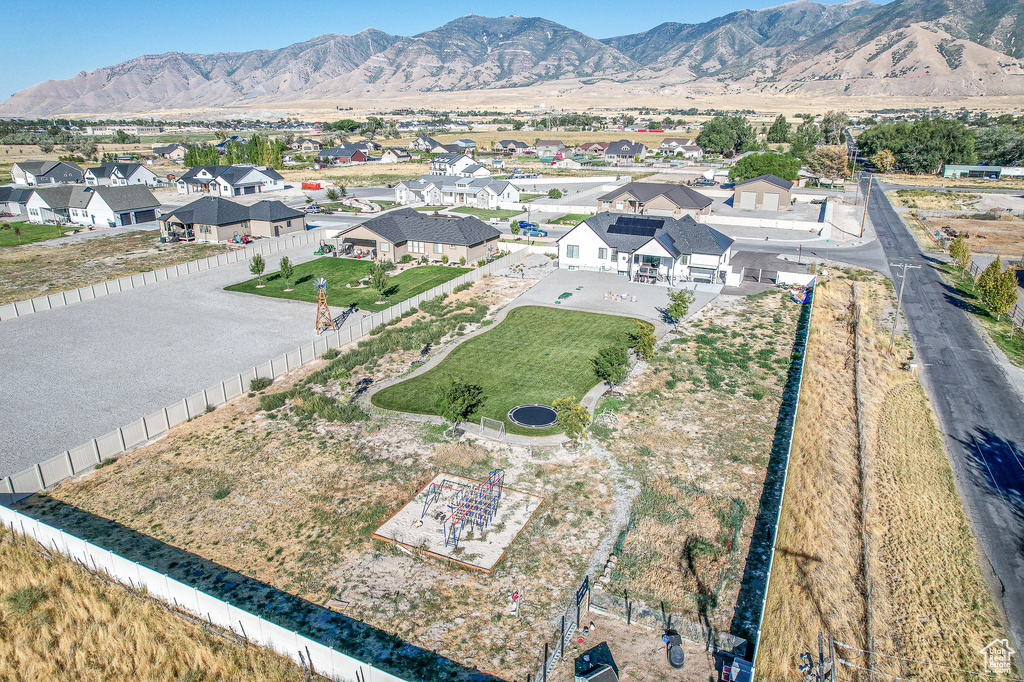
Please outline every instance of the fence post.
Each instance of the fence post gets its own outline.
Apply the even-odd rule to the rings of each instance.
[[[38,463],[34,465],[35,472],[39,484],[40,490],[44,490],[46,486],[43,477],[40,465]]]
[[[92,441],[93,450],[97,464],[102,462],[100,451],[98,447],[98,441],[94,438]]]
[[[565,618],[564,613],[561,619],[560,652],[560,658],[564,660],[565,629]]]
[[[542,664],[542,668],[543,682],[547,682],[548,675],[547,668],[549,644],[545,642],[544,656]]]

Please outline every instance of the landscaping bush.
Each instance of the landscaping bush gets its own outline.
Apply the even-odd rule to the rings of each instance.
[[[228,496],[231,492],[231,488],[223,485],[218,487],[212,492],[211,497],[214,500],[219,500],[224,498]]]
[[[285,404],[287,397],[285,392],[269,394],[264,394],[260,396],[260,409],[264,411],[272,411],[280,408]]]
[[[399,261],[402,264],[407,264],[411,262],[412,262],[413,258],[410,254],[407,253],[402,256]]]
[[[320,355],[320,359],[325,360],[332,360],[338,357],[340,351],[335,348],[331,348],[326,351]]]
[[[249,388],[250,392],[258,392],[270,386],[273,380],[267,377],[256,377],[250,381]]]

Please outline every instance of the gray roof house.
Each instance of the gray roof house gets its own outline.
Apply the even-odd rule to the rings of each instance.
[[[10,213],[14,215],[26,214],[26,205],[34,190],[26,188],[8,187],[0,187],[0,213]]]
[[[647,148],[643,143],[633,142],[625,139],[610,143],[604,152],[604,158],[607,163],[614,164],[633,164],[637,159],[642,160],[646,156]]]
[[[222,196],[238,196],[284,188],[283,177],[276,171],[267,167],[240,164],[231,166],[223,165],[194,166],[177,178],[178,192],[182,194],[197,193],[212,193]]]
[[[676,184],[645,182],[632,182],[598,197],[598,209],[612,212],[670,216],[678,218],[685,214],[693,216],[708,214],[714,200],[687,186]]]
[[[723,282],[730,271],[732,239],[707,225],[695,221],[689,214],[680,218],[647,216],[602,212],[583,221],[558,240],[560,268],[571,270],[593,270],[619,274],[631,280],[673,286],[686,281]]]
[[[431,205],[457,205],[491,209],[500,208],[502,204],[515,203],[520,202],[520,189],[510,182],[486,177],[480,178],[445,175],[423,175],[415,180],[403,181],[395,187],[395,199],[399,204],[424,203]]]
[[[157,185],[157,175],[152,171],[137,163],[112,163],[108,162],[94,168],[87,169],[84,176],[86,184],[91,186],[114,185],[125,185],[140,184],[153,186]]]
[[[78,165],[71,162],[53,161],[26,160],[14,164],[11,171],[13,183],[32,186],[36,185],[57,184],[72,184],[84,182],[84,173]]]
[[[429,260],[474,261],[496,251],[501,231],[471,216],[456,219],[447,217],[436,217],[425,215],[410,208],[405,208],[389,212],[369,220],[343,233],[341,239],[357,248],[369,248],[377,253],[373,255],[392,260],[399,260],[407,254],[415,258],[425,258]]]
[[[209,196],[200,198],[161,217],[161,232],[164,237],[176,236],[182,239],[194,239],[213,242],[229,240],[235,234],[251,236],[277,236],[305,229],[305,213],[289,207],[280,201],[264,200],[248,206],[220,197]]]

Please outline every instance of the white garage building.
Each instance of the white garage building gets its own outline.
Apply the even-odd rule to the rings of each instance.
[[[728,284],[739,284],[739,277],[732,273],[730,264],[733,240],[720,232],[687,216],[681,218],[644,216],[603,212],[589,218],[577,225],[558,241],[558,265],[560,269],[609,272],[625,276],[630,280],[672,286],[688,281]]]

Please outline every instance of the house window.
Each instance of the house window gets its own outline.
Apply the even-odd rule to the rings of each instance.
[[[433,246],[433,253],[442,253],[443,251],[443,246],[445,246],[441,243],[434,243]]]
[[[682,255],[680,260],[682,265],[688,265],[689,261],[689,256],[687,255]]]
[[[616,204],[616,209],[623,209],[624,205],[625,204],[621,201],[617,201]]]
[[[35,216],[39,216],[39,213],[38,209],[32,208],[30,209],[29,210],[29,214]]]
[[[618,262],[619,258],[619,254],[617,249],[612,249],[611,254],[611,260],[614,262]]]
[[[599,248],[598,251],[598,258],[601,260],[605,260],[607,257],[608,250],[605,248]]]
[[[380,242],[379,247],[381,252],[388,252],[390,248],[389,244],[385,242]]]
[[[292,225],[292,221],[287,219],[286,224],[287,227],[291,227]]]
[[[450,244],[449,247],[450,250],[454,250],[458,248],[458,246],[454,244]]]
[[[566,245],[566,258],[579,258],[579,245]]]
[[[249,229],[250,227],[250,222],[248,221],[242,221],[240,224],[241,229]]]
[[[408,250],[413,253],[425,253],[425,243],[418,241],[409,241],[408,244]]]

